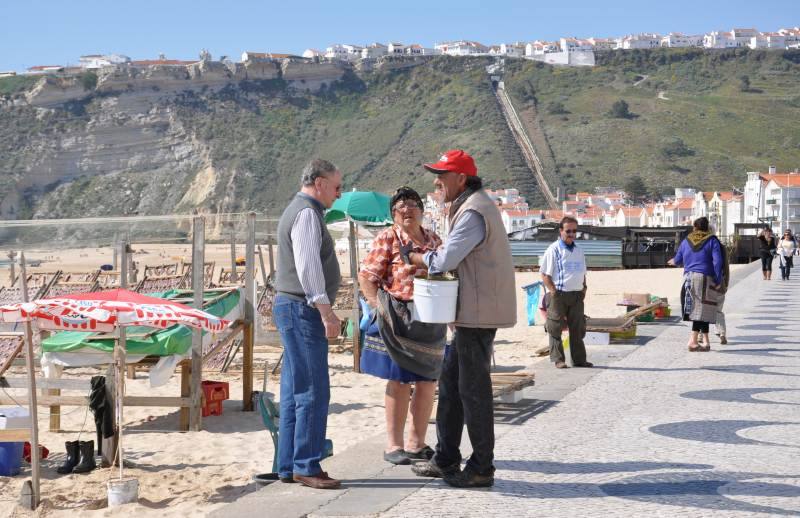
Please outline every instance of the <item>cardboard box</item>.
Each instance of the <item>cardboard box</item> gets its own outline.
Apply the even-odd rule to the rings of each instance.
[[[29,428],[30,424],[30,418],[28,410],[26,408],[16,407],[10,407],[6,408],[0,408],[0,429],[12,429]]]
[[[644,306],[650,303],[650,293],[623,293],[623,302],[629,305]]]

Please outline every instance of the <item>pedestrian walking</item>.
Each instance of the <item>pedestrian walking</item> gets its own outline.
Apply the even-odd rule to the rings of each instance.
[[[341,484],[321,469],[330,396],[330,385],[328,367],[328,338],[339,336],[341,324],[332,309],[341,278],[333,241],[324,222],[323,214],[341,194],[342,173],[328,161],[315,158],[303,169],[300,189],[284,211],[279,221],[277,231],[278,247],[276,291],[273,313],[284,350],[283,366],[281,372],[278,459],[279,478],[283,482],[299,482],[307,486],[320,489],[337,489]]]
[[[776,254],[776,241],[771,229],[772,228],[766,227],[758,234],[759,248],[759,252],[762,264],[762,272],[764,280],[771,280],[773,258]]]
[[[586,275],[587,270],[584,253],[576,242],[578,224],[576,219],[570,216],[564,216],[559,223],[560,237],[546,249],[540,265],[540,271],[543,282],[550,295],[545,330],[549,336],[550,352],[550,360],[555,363],[555,367],[561,369],[567,368],[561,336],[564,320],[569,331],[570,353],[574,367],[593,367],[592,363],[587,361],[584,340],[586,329],[586,321],[584,315],[584,302],[587,290]]]
[[[692,321],[692,328],[688,345],[689,352],[710,350],[709,325],[716,322],[719,299],[722,293],[724,263],[723,248],[719,240],[709,229],[708,217],[700,217],[693,222],[693,229],[681,243],[675,257],[667,262],[673,266],[684,266],[684,274],[681,295],[682,316],[685,321]],[[697,340],[702,333],[705,345],[700,345]]]
[[[445,203],[449,203],[449,220],[451,231],[442,248],[423,254],[411,252],[408,260],[420,267],[426,267],[432,275],[457,270],[459,290],[453,339],[446,349],[440,379],[436,423],[438,441],[433,459],[412,469],[416,475],[428,477],[441,477],[452,487],[488,487],[494,484],[494,422],[490,365],[495,335],[498,328],[514,327],[516,320],[515,278],[509,242],[498,208],[482,187],[473,158],[462,150],[452,150],[445,153],[437,163],[423,165],[427,170],[435,174],[434,185],[443,195]],[[473,450],[462,472],[460,445],[465,424]]]
[[[416,460],[429,460],[435,452],[425,441],[428,423],[432,411],[437,378],[440,374],[447,329],[445,324],[430,324],[413,321],[408,323],[408,333],[418,338],[412,346],[400,351],[395,346],[399,343],[396,326],[382,326],[376,321],[365,328],[364,339],[360,362],[362,372],[387,380],[384,400],[388,443],[383,455],[385,460],[394,464],[408,464]],[[413,299],[413,277],[427,274],[427,268],[404,263],[402,251],[409,249],[421,254],[437,249],[441,244],[440,236],[422,226],[424,207],[420,195],[412,188],[402,187],[391,197],[390,206],[394,224],[376,236],[363,262],[358,276],[360,286],[371,313],[377,313],[375,320],[382,318],[378,309],[382,300],[389,302],[382,308],[387,312],[409,315],[408,305]],[[404,442],[404,427],[410,410],[411,419],[408,437]],[[395,306],[403,309],[395,312]]]
[[[798,250],[798,244],[795,237],[792,233],[791,229],[787,228],[784,233],[777,246],[778,255],[782,278],[782,280],[789,280],[791,268],[793,267],[793,256],[797,254]]]

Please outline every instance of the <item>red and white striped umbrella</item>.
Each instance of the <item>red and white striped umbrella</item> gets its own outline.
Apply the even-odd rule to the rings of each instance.
[[[96,332],[111,332],[118,326],[143,326],[159,328],[167,328],[177,324],[181,324],[215,333],[221,331],[229,326],[231,322],[186,305],[159,298],[151,297],[123,289],[69,295],[57,298],[36,300],[31,302],[0,306],[0,322],[14,322],[33,321],[42,329]]]

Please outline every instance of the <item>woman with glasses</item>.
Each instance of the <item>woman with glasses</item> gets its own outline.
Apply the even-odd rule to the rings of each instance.
[[[790,229],[786,229],[782,237],[777,246],[778,253],[782,278],[784,280],[789,280],[790,271],[793,266],[793,256],[797,253],[798,247],[797,242]]]
[[[361,359],[361,371],[387,380],[385,395],[385,410],[388,440],[384,455],[385,460],[394,464],[410,464],[413,460],[429,460],[434,452],[425,442],[427,426],[432,411],[436,380],[422,375],[398,364],[392,330],[372,323],[365,333]],[[394,224],[376,236],[359,272],[359,284],[369,307],[368,312],[374,315],[379,305],[384,314],[388,306],[400,308],[399,312],[409,313],[407,304],[413,300],[413,280],[415,276],[427,274],[426,270],[405,262],[409,251],[421,253],[437,249],[442,242],[439,236],[423,227],[423,204],[418,192],[403,186],[391,197],[390,205]],[[428,326],[422,334],[437,337],[434,349],[440,346],[442,355],[446,330],[445,325],[413,323],[409,326]],[[414,349],[409,349],[402,358],[404,365],[413,365]],[[441,370],[441,356],[433,357],[433,369],[426,369],[426,374]],[[410,403],[411,420],[408,436],[404,442],[404,429]]]

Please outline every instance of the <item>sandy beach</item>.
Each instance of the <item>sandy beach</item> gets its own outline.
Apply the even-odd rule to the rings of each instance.
[[[112,509],[106,508],[106,482],[117,472],[100,468],[86,475],[57,475],[55,469],[64,459],[64,441],[95,439],[93,415],[85,407],[64,407],[62,411],[62,433],[47,432],[48,414],[46,407],[40,407],[40,442],[51,450],[50,457],[43,462],[42,505],[35,513],[18,508],[15,504],[24,477],[0,478],[0,516],[67,516],[78,512],[83,516],[201,516],[255,489],[252,474],[271,471],[273,451],[272,441],[257,412],[242,413],[241,363],[236,361],[228,373],[204,372],[204,379],[227,381],[230,385],[231,400],[225,402],[223,415],[203,418],[203,431],[178,433],[178,413],[176,409],[132,407],[125,409],[125,459],[131,462],[125,473],[140,480],[139,502]],[[384,381],[352,372],[353,356],[347,352],[329,354],[332,394],[327,436],[333,440],[335,452],[341,452],[367,437],[384,432],[383,396]],[[646,292],[676,300],[680,287],[681,269],[592,271],[588,275],[587,314],[594,317],[617,316],[626,310],[616,305],[624,292]],[[540,321],[533,328],[527,325],[524,290],[517,289],[518,323],[514,328],[499,330],[496,341],[496,364],[506,370],[523,370],[535,362],[547,361],[547,357],[537,357],[534,351],[547,344]],[[265,365],[271,370],[281,353],[275,333],[260,337],[256,344],[254,389],[262,390]],[[168,384],[156,389],[149,388],[146,373],[140,373],[136,380],[128,380],[128,395],[179,395],[179,375],[174,375]],[[147,253],[136,254],[136,260],[144,264],[159,264],[190,253],[187,246],[150,246]],[[86,270],[87,251],[56,251],[59,268],[71,271]],[[207,258],[223,265],[230,263],[230,248],[226,245],[212,245],[207,248]],[[515,275],[518,288],[539,279],[539,273],[519,272]],[[69,369],[64,377],[87,377],[98,373],[96,369]],[[268,373],[265,390],[278,393],[279,377]],[[111,261],[110,250],[97,250],[92,253],[92,261]],[[5,389],[23,402],[25,391]],[[14,367],[8,375],[23,376],[23,369]],[[29,257],[36,258],[40,253],[32,252]],[[54,266],[43,262],[42,269]],[[42,258],[54,253],[41,253]]]

